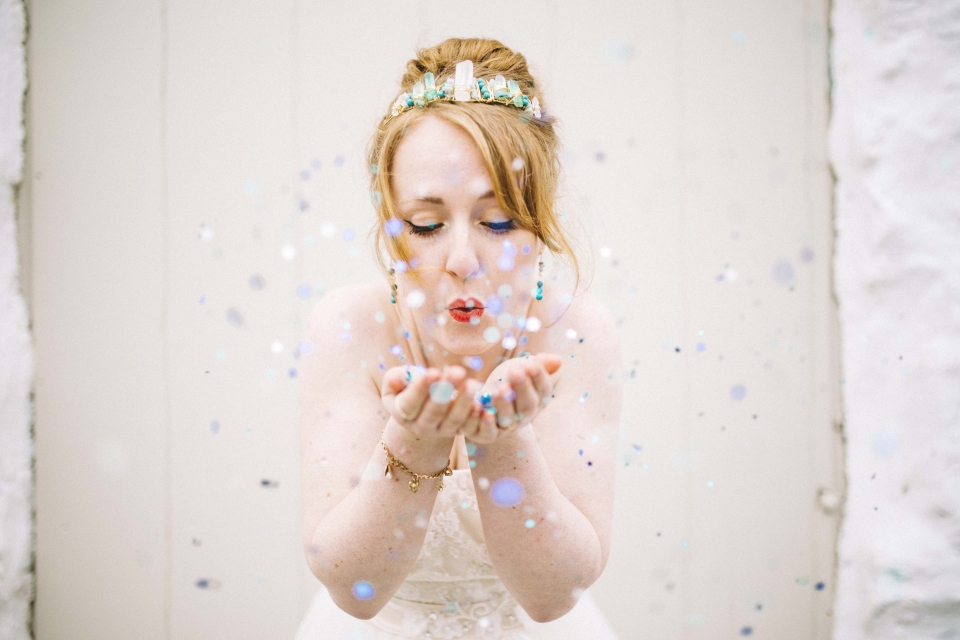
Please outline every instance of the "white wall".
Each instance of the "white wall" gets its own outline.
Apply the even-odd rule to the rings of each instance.
[[[849,492],[839,552],[839,586],[835,637],[839,640],[909,638],[913,640],[960,638],[960,1],[918,2],[835,0],[833,11],[834,114],[830,132],[831,157],[836,171],[836,282],[843,335],[843,387]]]
[[[21,292],[20,281],[15,188],[22,181],[23,149],[22,107],[26,80],[24,57],[25,19],[23,4],[18,0],[0,0],[0,640],[26,640],[29,636],[31,606],[34,582],[32,573],[33,535],[32,513],[33,505],[31,414],[30,392],[33,373],[33,359],[26,306]]]
[[[826,159],[827,85],[826,2],[566,2],[547,10],[540,4],[501,1],[425,0],[416,3],[228,2],[89,0],[31,3],[29,153],[31,298],[37,348],[37,638],[274,638],[291,636],[317,584],[300,554],[294,351],[305,314],[324,290],[377,276],[364,235],[372,221],[361,153],[373,125],[399,92],[396,81],[416,46],[463,34],[495,36],[528,55],[564,128],[567,211],[590,231],[583,248],[596,259],[593,289],[617,314],[622,332],[625,394],[613,553],[594,596],[625,639],[771,637],[783,640],[827,638],[831,630],[836,500],[843,489],[838,432],[838,370],[830,271],[830,177]]]

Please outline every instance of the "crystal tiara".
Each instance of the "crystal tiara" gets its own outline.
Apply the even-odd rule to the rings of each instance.
[[[468,60],[460,62],[456,65],[455,75],[447,78],[443,85],[438,88],[433,72],[425,73],[422,80],[415,83],[409,93],[401,93],[391,108],[391,118],[407,110],[416,107],[424,107],[429,103],[441,100],[469,102],[498,103],[518,108],[538,119],[542,118],[538,98],[531,99],[520,91],[518,82],[514,80],[505,80],[502,75],[497,75],[491,80],[473,77],[473,62]]]

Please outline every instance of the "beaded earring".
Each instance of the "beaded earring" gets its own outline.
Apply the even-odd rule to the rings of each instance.
[[[391,288],[391,303],[396,305],[397,297],[397,286],[395,276],[395,269],[390,267],[389,273],[392,279]]]
[[[542,301],[543,295],[543,283],[542,279],[543,267],[542,255],[541,253],[539,264],[539,272],[536,293],[535,291],[536,300]]]

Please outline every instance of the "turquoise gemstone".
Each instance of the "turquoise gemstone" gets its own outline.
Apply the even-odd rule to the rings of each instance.
[[[490,93],[487,91],[483,91],[482,93],[482,97],[487,100],[491,99],[490,98]]]
[[[438,93],[438,97],[442,98],[445,97],[445,93],[441,88]]]
[[[406,105],[409,106],[407,107],[413,106],[413,99],[408,97]]]
[[[523,107],[527,107],[529,103],[528,98],[525,94],[523,97]]]
[[[538,294],[536,297],[536,298],[538,301],[542,301],[542,294]]]
[[[542,280],[537,282],[537,287],[540,288],[542,288],[543,284]]]

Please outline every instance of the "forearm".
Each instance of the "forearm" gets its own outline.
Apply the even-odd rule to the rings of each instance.
[[[371,618],[386,604],[405,580],[419,555],[437,494],[435,479],[422,480],[416,494],[409,489],[410,476],[394,468],[392,481],[385,479],[386,456],[379,442],[358,485],[322,519],[313,534],[309,557],[310,569],[327,588],[338,606],[355,617]],[[434,473],[446,465],[454,439],[419,439],[390,418],[383,435],[384,441],[392,454],[411,469],[420,473]],[[372,596],[362,583],[355,591],[355,586],[362,581],[373,587]]]
[[[592,523],[558,489],[539,447],[532,427],[526,425],[511,437],[491,445],[477,445],[473,474],[488,553],[501,579],[523,608],[537,621],[548,621],[561,616],[576,604],[575,590],[586,588],[599,577],[602,563],[600,542]],[[523,487],[523,500],[511,507],[497,504],[496,482],[504,477],[514,480]],[[491,484],[485,492],[479,482],[484,477]]]

